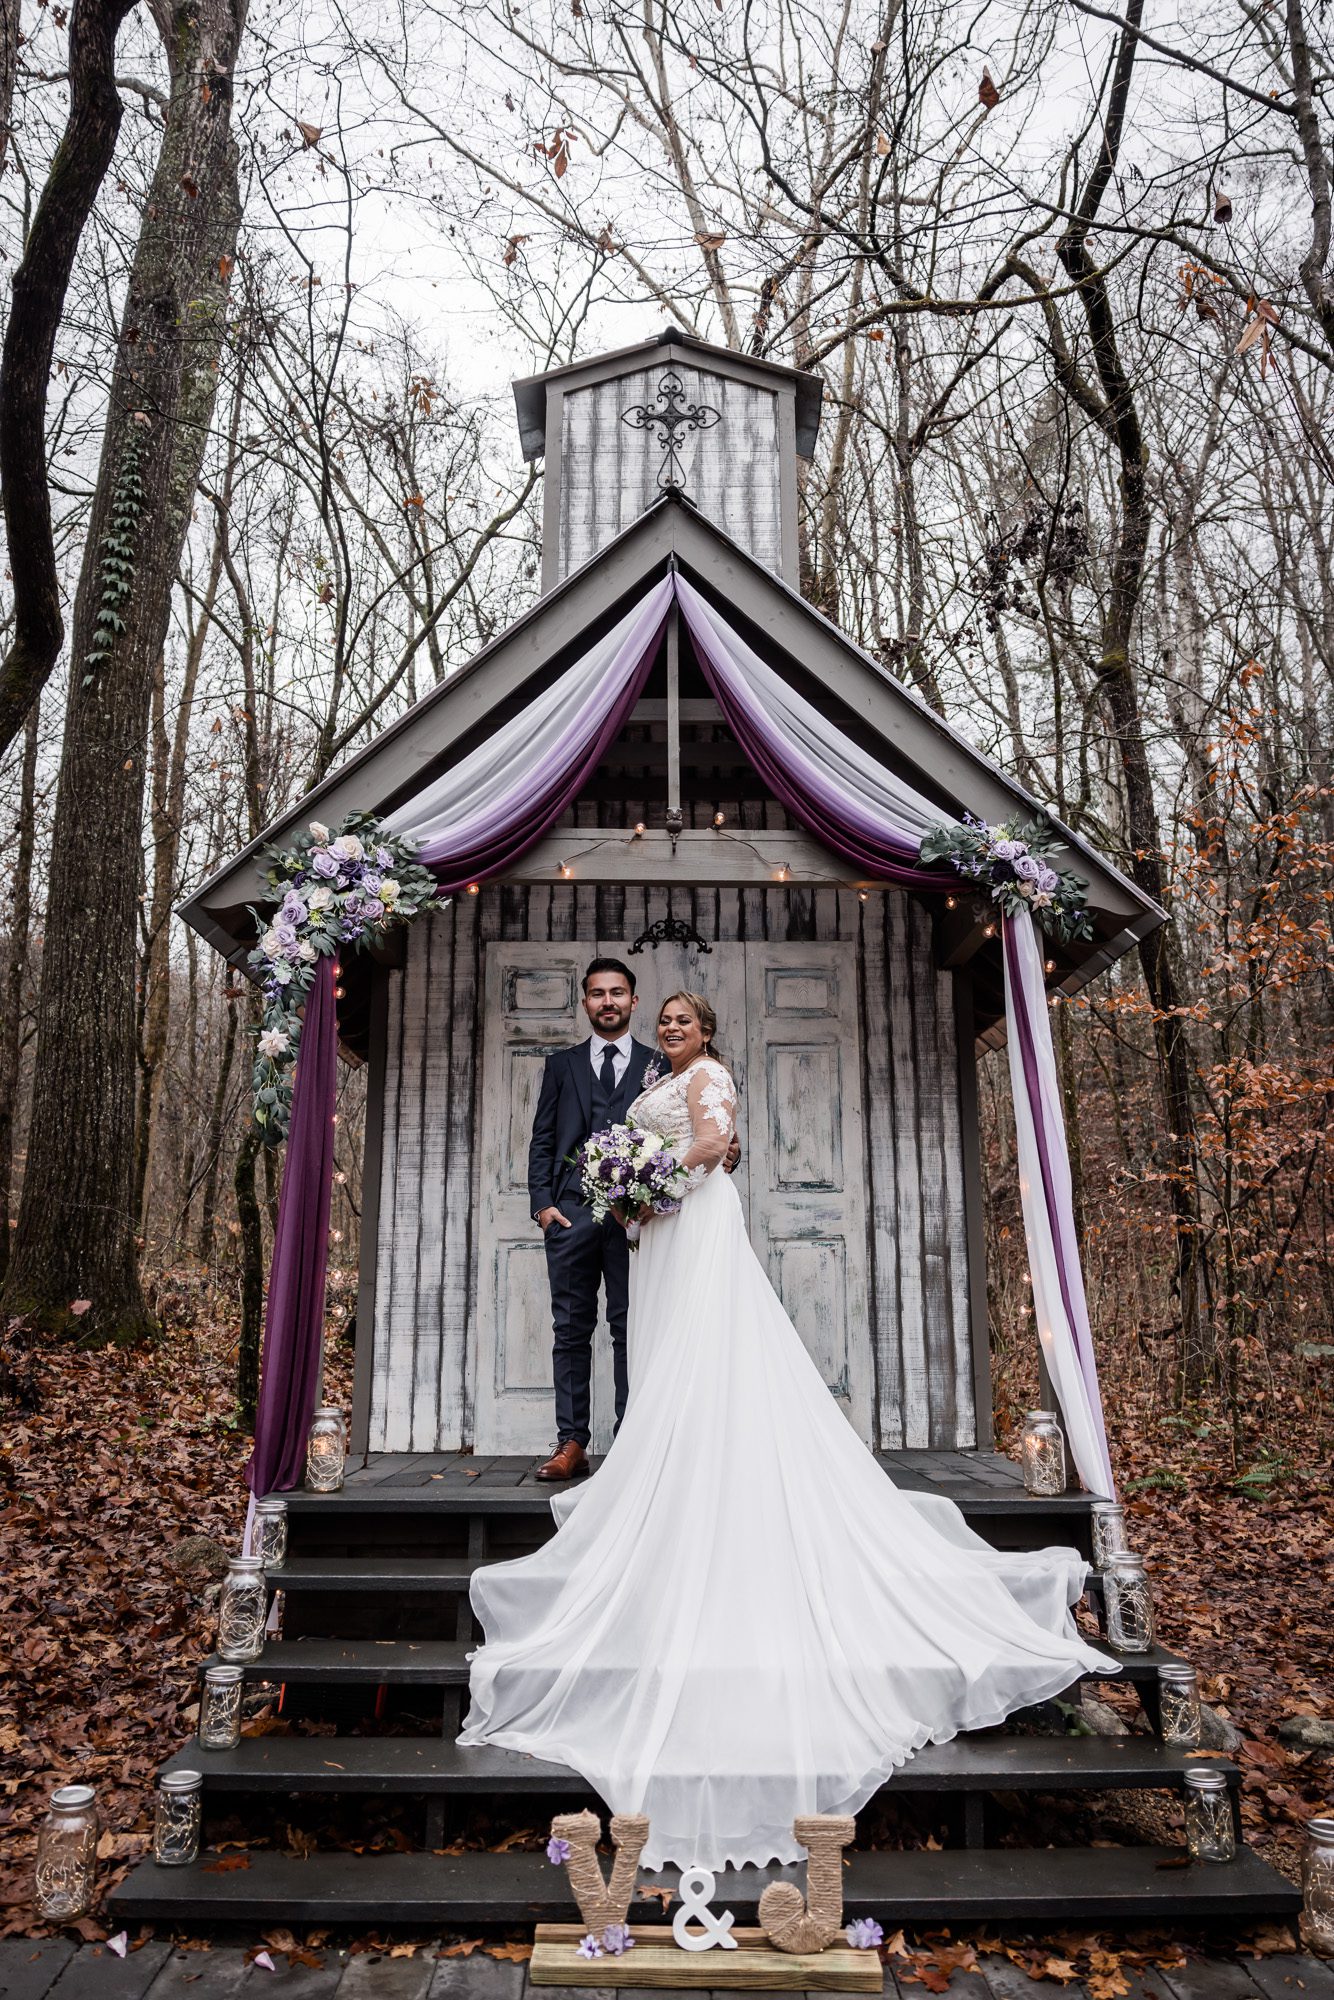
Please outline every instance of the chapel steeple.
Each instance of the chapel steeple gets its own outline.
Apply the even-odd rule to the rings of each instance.
[[[542,587],[546,591],[626,529],[668,488],[676,487],[755,558],[797,587],[797,458],[813,455],[820,417],[822,385],[818,376],[717,346],[671,326],[645,342],[514,382],[522,450],[527,460],[545,456]]]

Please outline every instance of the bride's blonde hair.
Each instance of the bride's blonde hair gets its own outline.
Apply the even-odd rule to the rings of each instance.
[[[677,1001],[683,1002],[696,1017],[705,1040],[705,1053],[717,1060],[722,1060],[716,1043],[717,1021],[715,1012],[708,1000],[700,993],[685,989],[681,989],[667,996],[659,1006],[659,1025],[667,1007]]]

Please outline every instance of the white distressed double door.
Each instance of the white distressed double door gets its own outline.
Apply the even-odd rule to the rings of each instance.
[[[658,1002],[679,986],[703,991],[718,1014],[720,1052],[739,1082],[742,1158],[736,1181],[757,1251],[828,1386],[864,1439],[872,1435],[872,1367],[868,1310],[861,1045],[854,945],[719,942],[706,953],[693,946],[660,946],[634,961],[641,998],[634,1025],[638,1039],[653,1044]],[[601,944],[491,943],[486,946],[484,1063],[481,1124],[475,1375],[475,1449],[490,1452],[535,1453],[554,1441],[550,1309],[543,1244],[529,1211],[526,1176],[529,1139],[545,1056],[590,1032],[580,1003],[582,970],[594,953],[623,957],[625,945],[610,940]],[[614,1418],[610,1339],[603,1321],[594,1339],[593,1449],[606,1450]]]

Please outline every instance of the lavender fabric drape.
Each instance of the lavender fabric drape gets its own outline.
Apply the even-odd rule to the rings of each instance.
[[[268,1290],[254,1449],[246,1472],[254,1496],[295,1488],[303,1477],[306,1439],[319,1391],[332,1175],[337,1046],[333,959],[320,959],[306,1004],[295,1075],[291,1113]]]
[[[678,601],[702,670],[744,752],[796,821],[865,874],[930,891],[959,890],[958,876],[911,866],[924,834],[941,816],[929,802],[872,758],[776,675],[687,581],[677,577]],[[1040,949],[1033,918],[1021,916],[1003,922],[1011,1079],[1014,1094],[1025,1233],[1040,1338],[1079,1476],[1091,1492],[1112,1497],[1114,1488],[1074,1223],[1072,1192]]]
[[[668,576],[551,686],[464,760],[385,821],[388,830],[418,840],[420,860],[438,874],[442,895],[505,870],[553,825],[577,795],[634,708],[652,664],[672,600],[672,578]]]

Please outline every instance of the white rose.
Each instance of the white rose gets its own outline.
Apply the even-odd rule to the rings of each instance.
[[[318,955],[314,944],[308,940],[301,942],[298,948],[298,956],[303,962],[310,963],[314,961]]]
[[[281,946],[275,929],[271,927],[263,935],[261,939],[261,949],[268,958],[275,958],[280,954]]]
[[[330,835],[330,830],[326,824],[313,819],[309,824],[309,829],[315,841],[322,844],[327,843]]]
[[[395,878],[386,877],[381,880],[378,893],[381,901],[388,907],[392,908],[401,892],[401,886]]]
[[[277,1029],[268,1029],[259,1036],[258,1043],[259,1050],[264,1056],[275,1057],[287,1051],[290,1046],[290,1038],[284,1031]]]
[[[361,859],[365,852],[362,841],[355,835],[344,835],[333,841],[330,847],[330,852],[341,860],[355,861]]]
[[[334,903],[334,891],[328,884],[321,884],[309,893],[308,906],[312,912],[327,910]]]

